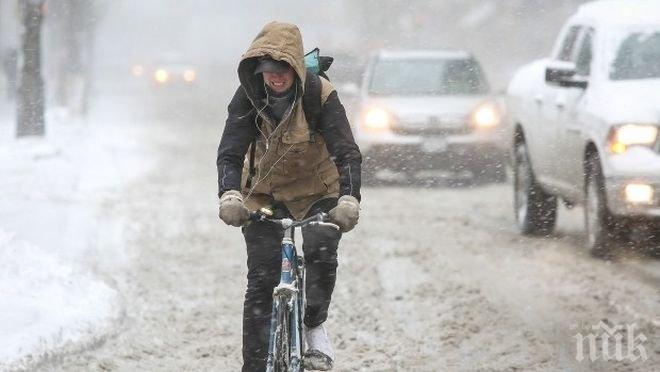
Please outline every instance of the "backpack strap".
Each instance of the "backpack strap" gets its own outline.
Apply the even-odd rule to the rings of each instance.
[[[310,142],[314,144],[318,123],[320,117],[322,106],[321,98],[322,84],[320,78],[317,74],[307,71],[307,75],[305,81],[305,89],[302,101],[304,114],[309,126],[310,138]]]

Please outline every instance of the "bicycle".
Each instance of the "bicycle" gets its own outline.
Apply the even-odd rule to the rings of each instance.
[[[299,372],[304,370],[302,359],[304,343],[303,322],[306,303],[304,258],[298,255],[294,242],[294,235],[295,229],[307,226],[326,226],[338,230],[340,226],[327,222],[328,214],[322,212],[300,221],[295,221],[289,218],[279,219],[271,219],[273,212],[263,207],[260,211],[250,213],[250,220],[254,222],[266,221],[278,224],[284,229],[284,236],[282,240],[282,258],[280,283],[274,288],[267,365],[266,372]]]

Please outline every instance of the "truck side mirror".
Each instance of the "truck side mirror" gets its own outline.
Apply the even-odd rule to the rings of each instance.
[[[584,89],[589,85],[586,79],[576,76],[576,67],[575,63],[562,61],[550,61],[546,67],[545,76],[546,83],[558,85],[562,87],[575,87]]]

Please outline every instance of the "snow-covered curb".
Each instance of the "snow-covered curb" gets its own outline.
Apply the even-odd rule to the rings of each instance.
[[[0,229],[0,295],[2,299],[0,303],[0,332],[3,336],[0,340],[0,370],[24,368],[57,352],[95,342],[113,329],[120,320],[122,315],[120,303],[117,292],[91,275],[66,264],[46,248],[37,247],[15,239],[9,234]]]

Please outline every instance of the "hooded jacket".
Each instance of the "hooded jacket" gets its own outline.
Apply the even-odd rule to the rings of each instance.
[[[264,27],[243,55],[238,68],[240,85],[228,108],[229,113],[219,147],[217,160],[219,195],[228,190],[241,190],[248,209],[253,210],[270,205],[275,201],[284,203],[294,217],[301,219],[315,202],[324,198],[351,195],[360,199],[361,155],[352,135],[345,111],[329,81],[321,77],[321,110],[314,142],[310,141],[310,131],[302,103],[307,72],[304,63],[304,54],[301,34],[295,25],[276,22],[271,22]],[[289,63],[296,75],[294,102],[279,123],[274,123],[266,110],[267,97],[262,75],[254,73],[259,58],[266,57]],[[250,185],[246,185],[249,171],[249,148],[256,137],[256,143],[254,160],[255,176]]]

